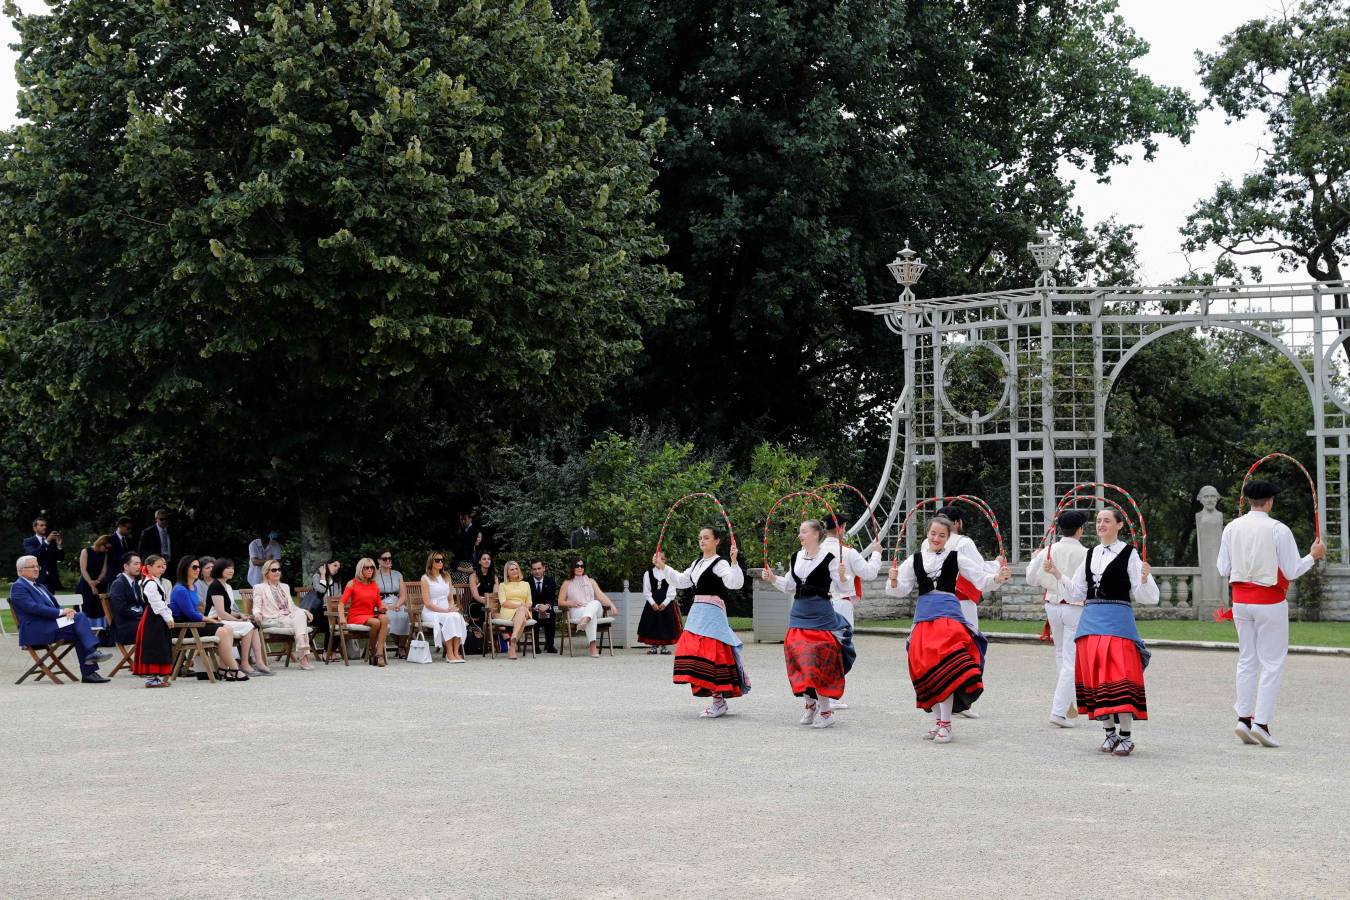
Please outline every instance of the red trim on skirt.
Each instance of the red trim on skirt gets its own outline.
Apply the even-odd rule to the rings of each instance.
[[[639,625],[637,638],[638,642],[650,646],[667,646],[677,644],[684,630],[678,602],[673,602],[665,609],[658,613],[651,610],[649,606],[645,606]],[[643,629],[649,626],[674,632],[670,635],[658,635],[644,634]]]
[[[817,695],[837,699],[843,696],[845,685],[843,653],[839,641],[832,632],[824,630],[789,628],[786,633],[784,644],[784,653],[789,681],[794,695],[802,696],[807,694],[808,689],[814,690]]]
[[[979,648],[973,636],[964,624],[945,617],[914,624],[907,651],[910,675],[916,694],[916,707],[930,712],[936,704],[951,696],[956,713],[970,708],[983,691],[982,673]]]
[[[132,669],[134,675],[139,676],[167,675],[171,673],[173,656],[172,639],[167,625],[161,617],[147,606],[137,628]]]
[[[708,696],[717,692],[728,698],[742,696],[744,690],[733,648],[726,643],[685,630],[676,644],[673,680],[675,684],[688,684],[695,696]]]
[[[1148,716],[1142,663],[1138,649],[1132,640],[1109,635],[1087,635],[1077,640],[1075,647],[1075,675],[1077,707],[1079,712],[1092,718],[1127,712],[1140,720],[1147,720]]]

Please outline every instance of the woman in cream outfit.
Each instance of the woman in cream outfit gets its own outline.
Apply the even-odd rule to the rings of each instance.
[[[443,551],[434,551],[428,556],[424,574],[421,578],[424,604],[422,614],[422,623],[433,628],[435,641],[444,645],[446,663],[464,663],[463,642],[467,634],[466,621],[459,610],[458,601],[452,594],[452,585],[445,573],[445,555]]]

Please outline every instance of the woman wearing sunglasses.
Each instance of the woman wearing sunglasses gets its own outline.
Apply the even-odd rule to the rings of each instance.
[[[586,565],[584,559],[575,559],[569,569],[569,577],[559,589],[560,606],[566,608],[569,622],[585,629],[591,658],[599,658],[597,639],[597,628],[602,609],[607,610],[611,617],[617,615],[615,605],[603,592],[593,578],[586,573]]]
[[[310,662],[309,624],[312,618],[311,613],[293,604],[289,586],[281,582],[281,565],[274,560],[266,560],[262,568],[263,580],[252,589],[252,614],[256,624],[264,631],[264,644],[267,630],[293,635],[296,652],[301,670],[310,671],[314,668]]]
[[[380,589],[375,579],[376,567],[372,558],[362,558],[356,565],[355,577],[348,584],[341,598],[341,604],[346,609],[347,623],[351,625],[366,625],[369,629],[369,663],[379,667],[386,667],[385,643],[388,632],[388,620],[384,614],[381,605]]]

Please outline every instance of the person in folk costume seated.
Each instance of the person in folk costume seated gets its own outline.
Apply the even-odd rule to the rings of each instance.
[[[649,646],[648,655],[670,655],[670,646],[677,643],[683,629],[676,592],[666,578],[654,568],[644,573],[643,582],[644,606],[638,625],[637,640]]]
[[[836,562],[836,576],[832,578],[831,603],[836,612],[847,622],[850,628],[854,627],[856,606],[861,602],[863,582],[875,579],[881,568],[881,545],[875,541],[861,553],[845,545],[845,531],[848,521],[832,512],[823,520],[829,535],[823,545],[828,552],[842,553],[844,558],[844,570],[842,580],[838,575]],[[849,708],[842,695],[831,701],[831,709],[835,711]]]
[[[1044,571],[1044,563],[1048,555],[1061,572],[1075,572],[1088,554],[1080,541],[1088,515],[1080,510],[1067,510],[1059,515],[1056,524],[1060,537],[1054,544],[1037,552],[1028,564],[1026,578],[1028,584],[1043,591],[1047,625],[1054,646],[1057,678],[1050,713],[1050,724],[1062,728],[1074,727],[1069,719],[1078,713],[1074,702],[1075,638],[1083,607],[1082,601],[1070,601],[1059,595],[1059,579]]]
[[[997,574],[1004,568],[1003,560],[986,561],[980,553],[973,540],[963,533],[965,525],[965,510],[962,506],[951,505],[940,508],[936,514],[951,520],[954,530],[948,542],[950,548],[967,560],[992,575]],[[973,581],[962,574],[958,574],[955,593],[964,617],[974,630],[979,631],[978,605],[982,599],[983,592]],[[980,717],[973,709],[967,708],[959,713],[964,717],[973,719]]]
[[[801,549],[793,553],[787,576],[777,577],[767,564],[762,573],[763,580],[794,596],[784,643],[784,653],[789,681],[794,695],[807,698],[800,723],[822,729],[834,723],[832,701],[843,696],[846,676],[857,657],[852,642],[852,626],[834,607],[829,598],[833,587],[839,582],[838,543],[826,541],[826,523],[820,520],[807,520],[800,525],[798,533]]]
[[[1060,579],[1059,597],[1068,601],[1086,600],[1075,637],[1075,677],[1078,712],[1102,722],[1106,735],[1099,751],[1123,757],[1131,754],[1135,747],[1132,737],[1132,721],[1148,719],[1144,674],[1150,655],[1138,633],[1131,600],[1156,605],[1160,595],[1149,564],[1143,561],[1134,546],[1118,539],[1126,520],[1122,513],[1112,508],[1099,510],[1095,525],[1100,544],[1089,550],[1083,563],[1068,577],[1056,566],[1053,557],[1043,565],[1045,572]]]
[[[728,709],[727,699],[750,693],[751,685],[742,656],[743,643],[732,630],[726,616],[726,601],[730,592],[744,587],[744,573],[738,563],[738,549],[733,542],[728,558],[719,554],[722,537],[720,530],[707,525],[699,531],[698,542],[702,555],[682,573],[668,566],[663,553],[655,553],[651,562],[658,574],[676,588],[693,588],[695,597],[675,650],[673,683],[688,684],[694,696],[712,698],[712,704],[703,710],[700,717],[715,718],[725,715]]]
[[[907,647],[910,676],[915,689],[917,707],[934,713],[935,725],[924,737],[939,743],[952,742],[951,714],[969,708],[983,692],[983,672],[987,641],[964,617],[955,593],[957,577],[964,577],[981,591],[1006,581],[1010,574],[1005,567],[995,575],[950,547],[954,523],[942,515],[929,520],[925,544],[911,557],[892,565],[887,595],[903,598],[918,588],[913,627]]]
[[[1319,535],[1307,556],[1299,557],[1294,537],[1288,526],[1270,517],[1277,488],[1268,481],[1252,480],[1242,488],[1251,510],[1224,526],[1217,562],[1218,573],[1230,581],[1233,620],[1238,634],[1239,654],[1237,663],[1235,711],[1239,719],[1234,732],[1243,743],[1277,747],[1280,743],[1269,733],[1288,648],[1288,603],[1285,595],[1289,582],[1307,573],[1327,552]]]

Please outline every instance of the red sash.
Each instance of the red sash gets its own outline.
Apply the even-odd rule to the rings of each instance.
[[[958,599],[973,602],[977,604],[981,601],[982,595],[975,585],[963,576],[958,574],[955,589],[955,593]]]
[[[1285,601],[1289,582],[1282,571],[1277,569],[1277,584],[1268,586],[1247,582],[1231,582],[1232,603],[1271,605]]]

